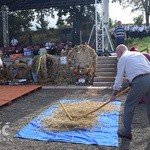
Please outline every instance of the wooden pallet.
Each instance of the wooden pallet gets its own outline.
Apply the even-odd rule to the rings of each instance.
[[[9,105],[12,101],[17,99],[25,95],[37,90],[41,88],[41,86],[37,85],[16,85],[18,86],[14,85],[16,86],[6,85],[1,85],[0,88],[0,106],[2,106],[6,104],[8,104]]]

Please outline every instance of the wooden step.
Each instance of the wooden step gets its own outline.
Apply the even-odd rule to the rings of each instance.
[[[95,68],[95,72],[117,72],[117,68]]]
[[[115,81],[115,77],[109,77],[111,76],[106,77],[98,76],[99,77],[94,77],[94,82],[114,82]]]
[[[104,59],[97,61],[97,64],[117,64],[118,61],[116,60],[110,60],[112,59],[108,60],[110,59],[106,60],[102,60]]]
[[[98,57],[97,60],[97,64],[102,63],[103,64],[108,63],[106,64],[111,63],[109,64],[113,63],[117,63],[118,62],[117,57]]]
[[[114,84],[114,82],[93,82],[93,86],[108,86],[112,87]]]
[[[109,59],[113,60],[117,60],[117,57],[111,56],[107,57],[109,56],[105,57],[106,56],[100,56],[96,58],[98,59],[96,60],[111,60]]]
[[[95,72],[95,75],[96,77],[101,76],[116,76],[117,73],[115,72]]]
[[[118,63],[117,57],[105,57],[99,56],[101,57],[98,57],[96,64],[95,72],[95,76],[93,82],[93,86],[112,87],[114,85],[115,77],[117,73],[117,61]]]
[[[96,68],[116,68],[117,66],[117,64],[96,64]]]

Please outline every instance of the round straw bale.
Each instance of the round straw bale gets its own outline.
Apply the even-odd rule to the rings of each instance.
[[[55,77],[57,72],[57,64],[58,66],[57,58],[54,56],[47,54],[43,54],[45,55],[40,55],[33,58],[32,65],[31,67],[33,72],[37,75],[37,78],[38,82],[45,82],[43,81],[47,82],[49,80],[54,80]]]
[[[84,78],[87,82],[92,83],[92,82],[94,75],[95,68],[96,64],[97,55],[94,49],[92,49],[89,45],[85,44],[87,45],[79,44],[81,45],[77,45],[70,50],[68,54],[68,64],[72,73],[72,74],[77,80],[81,78]]]

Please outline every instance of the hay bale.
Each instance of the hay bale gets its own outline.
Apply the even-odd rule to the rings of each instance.
[[[57,106],[59,107],[53,112],[51,116],[43,118],[42,122],[42,126],[48,130],[55,131],[62,131],[80,129],[89,129],[94,125],[98,124],[97,118],[98,114],[98,112],[108,112],[113,111],[118,109],[118,108],[109,104],[94,113],[91,114],[86,117],[82,118],[78,120],[70,120],[61,106]],[[71,116],[75,119],[96,109],[102,105],[104,103],[95,101],[93,102],[87,101],[83,101],[85,102],[67,103],[63,104]]]
[[[56,77],[58,70],[58,66],[59,66],[58,62],[58,58],[55,56],[51,55],[47,55],[46,59],[47,63],[46,66],[47,64],[47,70],[48,68],[47,74],[48,72],[48,78],[51,78],[51,80],[55,80],[56,78]]]
[[[13,64],[10,64],[10,65],[6,67],[6,71],[9,79],[11,80],[20,79],[28,79],[29,77],[29,66],[25,63],[21,63],[18,61]]]
[[[46,54],[43,55],[40,55],[33,58],[32,64],[31,69],[32,67],[32,71],[37,77],[37,82],[43,83],[44,82],[56,80],[55,79],[57,71],[58,61],[56,57],[52,55]]]
[[[0,80],[4,81],[7,80],[8,76],[7,75],[6,68],[6,64],[3,63],[3,67],[0,67]]]
[[[68,85],[72,83],[72,78],[69,68],[67,64],[59,64],[58,68],[57,66],[58,72],[57,73],[57,77],[55,81],[56,84],[59,85]]]

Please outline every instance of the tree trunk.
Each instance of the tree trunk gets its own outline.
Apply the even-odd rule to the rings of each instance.
[[[148,12],[145,13],[146,21],[146,26],[149,26],[149,19],[150,13]]]

